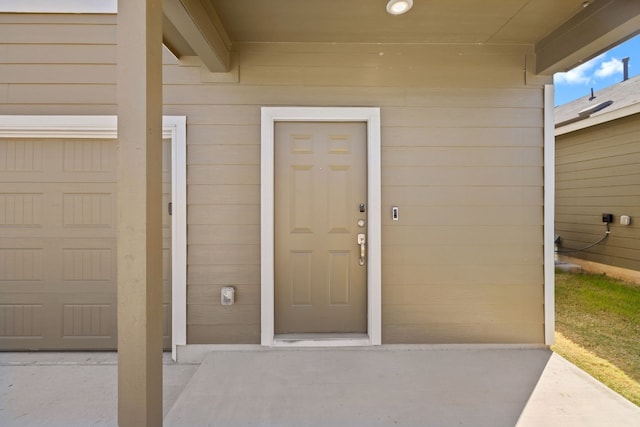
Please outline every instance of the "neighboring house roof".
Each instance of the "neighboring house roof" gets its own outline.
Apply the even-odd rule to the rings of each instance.
[[[640,75],[593,93],[593,97],[588,93],[583,97],[555,108],[555,118],[556,136],[624,117],[640,112]]]

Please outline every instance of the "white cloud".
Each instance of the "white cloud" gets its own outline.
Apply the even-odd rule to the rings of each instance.
[[[595,71],[595,75],[600,78],[604,78],[609,77],[615,74],[623,74],[623,65],[622,61],[616,58],[614,58],[609,61],[604,62],[600,64],[599,68]]]
[[[567,72],[557,73],[554,76],[554,84],[564,84],[573,85],[582,84],[586,85],[593,81],[592,73],[592,69],[596,66],[598,62],[604,59],[604,53]]]

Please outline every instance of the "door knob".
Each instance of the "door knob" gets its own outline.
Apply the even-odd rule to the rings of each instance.
[[[357,243],[360,247],[359,265],[362,266],[365,264],[365,251],[366,239],[365,234],[358,234],[357,237]]]

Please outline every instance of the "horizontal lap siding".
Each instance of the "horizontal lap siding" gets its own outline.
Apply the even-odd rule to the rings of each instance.
[[[495,63],[493,78],[476,74],[478,62],[490,60],[495,52],[474,52],[466,67],[446,69],[431,66],[414,56],[423,54],[433,63],[445,63],[456,51],[435,47],[400,48],[396,56],[402,58],[392,67],[398,78],[380,70],[390,62],[373,52],[344,52],[344,48],[312,47],[310,52],[295,46],[264,47],[260,50],[252,45],[241,51],[240,79],[252,84],[238,90],[258,105],[351,105],[380,106],[382,118],[383,281],[383,343],[445,342],[541,342],[543,328],[542,283],[542,194],[542,91],[524,86],[505,57]],[[394,204],[400,206],[400,222],[394,223],[386,214]],[[331,69],[323,78],[319,75],[327,63]],[[351,77],[345,78],[340,66],[350,69]],[[244,108],[237,108],[236,113],[246,114]],[[212,99],[217,88],[209,88]]]
[[[543,342],[542,212],[543,181],[542,154],[543,88],[525,85],[524,70],[529,48],[521,46],[435,45],[237,44],[235,48],[239,63],[239,84],[200,83],[201,75],[208,75],[198,65],[182,66],[164,49],[164,114],[187,116],[188,162],[188,343],[258,343],[260,339],[260,106],[373,106],[381,108],[382,130],[383,343]],[[53,17],[43,33],[35,34],[24,16],[10,30],[11,42],[0,47],[7,55],[0,59],[0,114],[115,114],[115,17]],[[220,287],[227,285],[236,286],[236,305],[220,306]],[[391,222],[388,213],[392,205],[400,206],[400,222]],[[35,15],[39,22],[48,18]]]
[[[116,114],[116,89],[115,85],[116,71],[116,18],[112,15],[76,15],[0,14],[0,114]]]
[[[382,134],[394,136],[383,141],[383,340],[389,343],[429,342],[434,343],[469,342],[542,342],[542,253],[542,184],[541,108],[536,106],[539,95],[532,92],[529,105],[518,98],[511,107],[474,109],[464,106],[463,90],[452,90],[462,107],[432,108],[426,111],[416,110],[388,125]],[[394,222],[386,214],[394,204],[400,207],[400,221]],[[490,100],[495,89],[482,95],[490,106],[506,102]]]
[[[601,213],[614,213],[614,223],[610,224],[611,233],[605,242],[584,251],[566,253],[570,256],[608,265],[640,271],[640,229],[635,219],[640,217],[640,171],[638,167],[640,160],[640,115],[631,116],[557,137],[556,145],[556,233],[561,236],[561,250],[578,249],[597,241],[605,234],[605,226],[601,221]],[[630,226],[619,225],[620,215],[628,215],[633,218]]]

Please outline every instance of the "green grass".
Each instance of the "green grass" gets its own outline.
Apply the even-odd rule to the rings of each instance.
[[[637,385],[640,381],[640,285],[628,283],[602,275],[556,272],[556,330],[569,340],[596,356],[609,362],[622,371]],[[606,372],[593,372],[593,369],[606,369],[602,364],[595,363],[589,368],[581,367],[598,379],[602,380],[607,376]],[[637,391],[625,394],[625,391],[616,390],[640,406],[640,398],[634,395]],[[611,384],[606,384],[615,389]]]
[[[556,332],[556,343],[551,347],[553,351],[559,354],[574,364],[626,398],[640,407],[640,383],[632,379],[620,369],[608,361],[597,356],[580,346],[564,337],[561,332]]]

